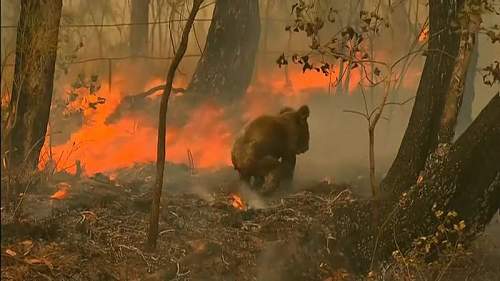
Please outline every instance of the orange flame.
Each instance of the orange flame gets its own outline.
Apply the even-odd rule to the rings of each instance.
[[[235,194],[230,194],[230,201],[233,207],[240,210],[245,210],[246,208],[246,206],[241,197]]]
[[[84,108],[84,125],[72,133],[69,140],[65,143],[52,148],[52,158],[65,163],[55,163],[57,171],[65,170],[69,172],[76,172],[75,160],[80,160],[85,173],[89,175],[98,172],[111,172],[139,163],[152,162],[156,160],[157,129],[148,116],[133,114],[126,115],[112,124],[104,122],[118,107],[128,92],[126,82],[131,79],[119,73],[114,75],[113,85],[110,92],[106,82],[101,83],[101,89],[95,94],[106,99],[105,104],[99,104],[96,109]],[[236,130],[233,125],[232,116],[226,116],[223,106],[207,102],[191,111],[187,122],[181,127],[168,124],[167,130],[167,161],[175,163],[188,163],[187,150],[191,152],[194,163],[197,168],[216,168],[231,165],[230,153]],[[245,106],[241,119],[248,121],[262,114],[271,114],[282,106],[296,107],[307,102],[313,95],[322,94],[335,93],[334,84],[340,72],[337,66],[328,77],[317,71],[307,71],[303,74],[299,67],[289,67],[287,76],[284,71],[263,72],[258,74],[256,82],[250,86],[244,98]],[[362,79],[359,67],[351,70],[347,91],[353,93]],[[418,80],[419,73],[409,71],[408,79],[404,80],[403,87]],[[155,78],[145,84],[144,91],[163,83],[163,79]],[[159,102],[161,91],[147,97]],[[174,87],[182,87],[186,85],[186,81],[175,81]],[[42,170],[47,161],[42,159],[39,166]],[[48,151],[49,137],[45,141],[45,151]],[[74,104],[80,108],[84,104]],[[241,198],[233,202],[242,202]]]
[[[420,42],[426,42],[424,41],[428,40],[429,34],[429,27],[427,24],[421,31],[419,35],[418,40]]]
[[[58,190],[59,191],[55,192],[51,197],[50,195],[50,199],[61,200],[66,199],[69,194],[69,192],[70,184],[64,182],[62,183],[57,184]]]
[[[107,92],[108,86],[103,84],[98,94],[106,98],[106,102],[96,109],[85,111],[85,123],[80,129],[73,133],[68,141],[64,144],[53,147],[52,151],[56,158],[64,160],[68,163],[56,163],[59,171],[66,167],[69,172],[75,172],[77,167],[70,165],[79,159],[84,167],[86,174],[113,171],[137,163],[151,162],[156,160],[156,148],[157,130],[149,120],[140,116],[126,116],[112,124],[107,124],[105,121],[109,115],[113,113],[124,96],[121,89],[125,87],[119,81],[113,84],[112,92]],[[192,112],[186,125],[180,128],[172,127],[167,127],[167,160],[176,163],[182,163],[186,161],[186,154],[187,148],[191,151],[197,167],[202,168],[212,168],[230,164],[230,149],[232,142],[232,131],[224,118],[223,108],[210,104],[204,104]],[[160,79],[154,79],[155,84],[149,83],[145,89],[149,89],[153,85],[159,85]],[[45,166],[43,162],[39,167],[43,168]],[[48,146],[48,139],[46,139],[46,149]],[[63,153],[65,157],[58,157]]]

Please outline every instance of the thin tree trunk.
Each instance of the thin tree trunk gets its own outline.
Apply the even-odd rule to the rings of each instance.
[[[191,82],[187,90],[197,101],[201,97],[214,97],[221,101],[230,101],[240,98],[245,92],[251,80],[255,63],[259,40],[260,28],[259,8],[258,1],[252,0],[242,0],[238,1],[226,0],[217,0],[204,51],[199,61]]]
[[[158,234],[159,215],[165,165],[166,151],[166,119],[168,107],[168,102],[176,70],[180,63],[186,51],[189,39],[189,34],[194,22],[197,13],[203,0],[194,0],[192,8],[183,31],[180,43],[173,60],[169,68],[166,78],[166,84],[163,91],[161,101],[159,115],[158,140],[157,147],[157,157],[156,178],[153,193],[153,198],[150,217],[147,241],[147,246],[150,250],[154,250],[156,246]]]
[[[132,55],[144,55],[147,51],[147,45],[149,34],[149,28],[148,24],[146,24],[149,20],[149,0],[132,0],[131,11],[131,23],[133,24],[130,28],[130,47]]]
[[[375,158],[374,147],[375,137],[374,130],[375,128],[372,129],[371,126],[368,128],[369,138],[369,166],[370,182],[372,194],[373,197],[377,197],[378,193],[375,174]]]
[[[424,167],[428,155],[437,148],[438,140],[438,134],[446,96],[448,92],[451,77],[455,64],[455,58],[458,52],[460,35],[450,27],[449,22],[457,17],[457,13],[463,6],[465,0],[447,0],[443,1],[429,1],[429,27],[430,33],[428,54],[424,67],[411,116],[396,158],[381,184],[382,191],[387,195],[396,199],[416,181],[419,173]]]

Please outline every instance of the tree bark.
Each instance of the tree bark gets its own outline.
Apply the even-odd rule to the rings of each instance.
[[[21,13],[17,30],[16,53],[13,88],[10,104],[10,112],[12,116],[9,127],[10,157],[10,167],[14,169],[26,168],[31,171],[37,168],[40,152],[45,140],[53,90],[53,80],[57,51],[58,38],[62,4],[62,0],[22,0],[21,5]]]
[[[391,200],[363,200],[336,203],[331,211],[333,215],[321,223],[329,227],[328,232],[322,234],[328,236],[337,252],[345,256],[351,268],[359,273],[373,270],[375,265],[388,260],[395,249],[405,253],[410,249],[415,239],[435,233],[439,223],[436,219],[435,212],[439,210],[445,212],[456,211],[459,219],[465,221],[465,233],[468,241],[483,231],[500,207],[500,161],[496,161],[500,156],[500,109],[500,96],[498,93],[483,110],[473,123],[453,145],[447,144],[437,149],[430,157],[421,180],[413,185],[396,203]]]
[[[160,209],[161,197],[165,165],[166,151],[166,121],[168,106],[168,102],[175,73],[186,51],[189,39],[189,34],[194,22],[197,13],[204,0],[194,0],[190,13],[183,31],[180,43],[178,49],[170,66],[166,78],[166,83],[162,95],[159,114],[158,141],[157,146],[157,157],[156,178],[153,193],[153,199],[151,209],[149,225],[147,237],[147,248],[151,250],[155,249],[158,236],[159,211]]]
[[[455,64],[455,58],[459,49],[460,35],[450,27],[450,22],[457,17],[457,13],[464,4],[464,0],[447,0],[443,1],[429,1],[429,28],[430,32],[428,52],[411,116],[396,158],[381,184],[381,190],[385,195],[396,199],[416,181],[419,173],[424,167],[428,155],[435,150],[438,144],[438,134],[446,97],[450,84],[450,80]]]
[[[245,92],[251,80],[259,43],[260,27],[259,8],[258,1],[250,0],[233,1],[229,0],[217,0],[205,47],[202,56],[199,61],[191,82],[188,88],[189,95],[206,97],[212,97],[220,101],[230,101],[240,98]]]
[[[475,95],[475,80],[478,64],[478,59],[479,55],[478,46],[479,42],[477,33],[475,40],[476,44],[474,45],[466,78],[465,83],[464,89],[463,100],[461,108],[459,114],[457,124],[455,131],[455,136],[460,136],[467,128],[471,124],[473,119],[472,114],[472,106],[474,101]]]
[[[147,23],[149,20],[149,0],[132,0],[131,11],[131,15],[130,19],[132,24],[130,28],[130,50],[132,55],[144,55],[147,51],[147,45],[149,34],[149,26]]]
[[[498,93],[483,110],[475,121],[453,145],[440,146],[431,156],[422,175],[422,180],[413,185],[407,196],[401,198],[391,223],[385,229],[381,240],[391,243],[392,247],[385,248],[384,256],[388,256],[394,249],[394,240],[396,239],[399,246],[407,249],[416,238],[432,234],[436,229],[439,223],[435,216],[435,212],[440,210],[446,213],[450,211],[456,211],[460,219],[465,221],[466,229],[465,233],[469,241],[484,230],[485,226],[489,223],[500,207],[500,146],[500,96]]]
[[[467,70],[469,69],[469,65],[471,54],[476,42],[477,33],[480,27],[481,21],[480,15],[470,14],[467,18],[466,26],[462,26],[460,33],[460,45],[453,71],[448,92],[445,98],[444,108],[440,123],[440,129],[438,135],[438,139],[439,143],[451,143],[455,134],[455,129],[457,122],[458,114],[461,107],[465,82]]]

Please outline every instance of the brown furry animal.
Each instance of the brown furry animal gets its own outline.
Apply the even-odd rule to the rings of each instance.
[[[293,177],[296,160],[296,155],[306,152],[309,148],[309,129],[307,120],[309,116],[309,109],[307,105],[303,105],[297,110],[287,107],[283,108],[278,115],[274,116],[264,115],[257,118],[250,123],[236,140],[232,149],[232,162],[234,167],[239,173],[241,180],[251,183],[253,177],[253,185],[258,188],[262,187],[262,192],[266,193],[274,191],[280,184],[281,180],[291,181]]]

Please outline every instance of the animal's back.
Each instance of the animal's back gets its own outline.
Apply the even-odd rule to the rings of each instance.
[[[240,171],[243,169],[253,169],[258,159],[268,156],[279,158],[283,146],[283,142],[286,137],[286,133],[279,121],[277,117],[264,115],[259,117],[254,120],[245,128],[243,133],[235,140],[231,153],[233,165],[236,169]]]

